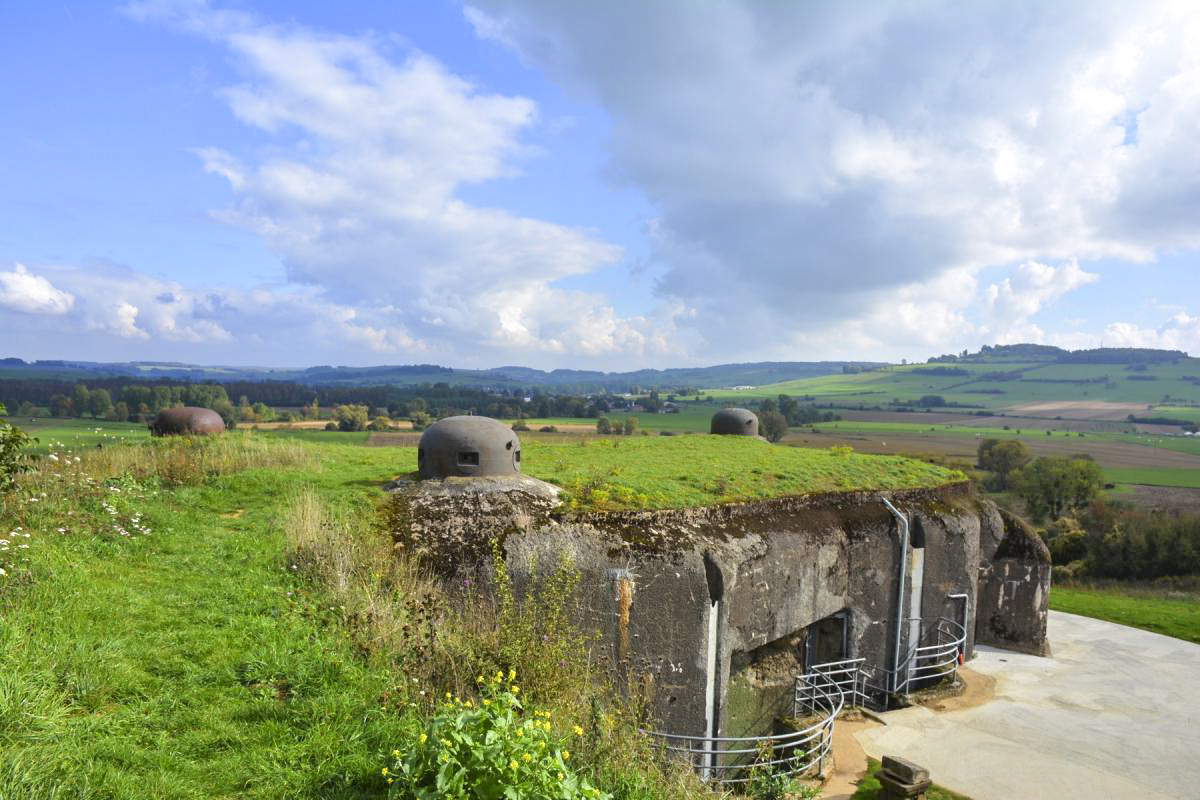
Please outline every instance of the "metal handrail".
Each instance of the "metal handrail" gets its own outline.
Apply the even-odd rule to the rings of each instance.
[[[658,738],[665,752],[685,756],[704,779],[725,785],[737,785],[750,781],[753,768],[782,768],[787,775],[806,775],[814,769],[819,773],[832,752],[834,722],[845,706],[844,694],[836,685],[811,682],[807,687],[811,692],[809,710],[819,718],[804,727],[784,734],[748,737],[705,737],[644,730],[645,734]],[[765,750],[769,755],[767,759],[758,758]]]
[[[934,630],[938,640],[932,644],[912,648],[896,669],[887,671],[895,677],[892,683],[897,693],[902,693],[908,690],[911,685],[933,678],[953,677],[956,673],[961,654],[965,652],[966,630],[960,623],[940,616],[937,620]]]
[[[961,654],[965,652],[966,631],[960,623],[946,618],[937,618],[934,628],[937,638],[936,643],[912,648],[896,670],[879,670],[887,679],[886,686],[896,688],[890,689],[870,683],[876,677],[875,670],[866,667],[864,658],[848,659],[815,665],[797,680],[794,706],[796,715],[807,702],[806,687],[814,685],[835,686],[844,694],[850,707],[882,708],[887,704],[876,702],[876,696],[906,692],[914,685],[928,680],[952,677],[956,674]],[[905,622],[923,621],[912,618]]]

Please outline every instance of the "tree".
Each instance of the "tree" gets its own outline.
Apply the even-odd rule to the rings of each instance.
[[[81,416],[90,410],[90,393],[87,386],[82,383],[78,383],[73,387],[71,399],[73,411],[76,415]]]
[[[633,416],[629,416],[624,420],[623,427],[623,433],[628,436],[637,433],[639,421],[637,417]]]
[[[1054,457],[1039,457],[1026,467],[1011,474],[1011,484],[1018,495],[1023,499],[1032,518],[1037,522],[1046,518],[1055,519],[1070,511],[1084,507],[1097,497],[1104,484],[1103,470],[1094,461],[1078,458]]]
[[[91,413],[94,418],[101,419],[107,417],[112,407],[112,402],[110,394],[107,389],[101,388],[91,390],[89,400]]]
[[[392,427],[388,417],[380,415],[375,417],[368,426],[368,429],[372,431],[387,431]]]
[[[333,411],[333,419],[336,423],[339,430],[344,431],[361,431],[366,429],[368,422],[368,406],[359,404],[339,405]]]
[[[980,443],[977,453],[979,467],[993,473],[991,488],[1002,491],[1009,487],[1011,473],[1029,463],[1032,457],[1030,452],[1024,443],[1015,439],[1008,440],[986,439]]]
[[[610,435],[613,431],[613,427],[609,418],[602,416],[597,419],[596,426],[597,433],[603,435]]]
[[[62,394],[55,394],[50,399],[50,405],[51,415],[55,417],[69,417],[74,415],[73,405],[71,399]]]
[[[771,411],[761,412],[758,414],[760,431],[765,438],[770,442],[779,442],[787,432],[788,426],[786,417],[781,413],[777,411]]]
[[[129,416],[129,410],[127,405],[124,401],[120,401],[115,404],[107,415],[107,419],[111,421],[123,422],[128,420]]]

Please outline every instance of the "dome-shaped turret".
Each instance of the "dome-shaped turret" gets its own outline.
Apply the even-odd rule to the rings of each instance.
[[[759,436],[759,422],[757,416],[751,411],[741,408],[725,408],[715,413],[711,419],[710,430],[712,434],[754,436]]]
[[[423,479],[453,477],[502,476],[520,474],[520,441],[513,431],[495,419],[476,416],[454,416],[445,418],[431,425],[421,436],[418,452],[418,476]]]

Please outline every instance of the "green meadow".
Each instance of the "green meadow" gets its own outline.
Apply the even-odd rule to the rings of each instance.
[[[1194,594],[1172,593],[1164,590],[1142,589],[1135,586],[1120,586],[1115,584],[1097,588],[1077,586],[1055,586],[1051,589],[1049,601],[1051,609],[1104,620],[1139,628],[1200,644],[1200,598]]]

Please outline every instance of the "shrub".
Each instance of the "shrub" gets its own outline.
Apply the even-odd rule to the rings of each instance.
[[[539,427],[539,431],[545,433],[554,433],[558,431],[557,427],[553,425],[547,425],[540,428]]]
[[[527,431],[531,430],[528,425],[524,420],[517,420],[512,426],[512,430],[518,432]]]
[[[596,428],[598,434],[605,435],[611,434],[613,431],[613,426],[611,421],[606,417],[601,417],[597,419]]]
[[[337,425],[337,429],[344,431],[364,431],[368,425],[369,414],[367,406],[359,404],[338,405],[333,412],[333,419]]]
[[[340,429],[337,423],[331,421],[325,425],[324,430],[329,431],[337,431]]]
[[[0,421],[0,491],[6,491],[14,487],[16,476],[31,469],[34,457],[26,451],[27,446],[37,439],[32,439],[22,430],[4,421]],[[4,407],[0,404],[0,413],[4,413]]]
[[[479,703],[447,693],[427,727],[395,751],[392,767],[381,770],[392,789],[391,798],[487,798],[530,797],[570,800],[577,798],[612,798],[581,777],[570,767],[570,737],[583,735],[583,728],[576,724],[567,736],[556,733],[551,712],[536,710],[527,713],[519,697],[520,688],[515,682],[516,672],[511,668],[506,677],[501,671],[486,680],[481,674],[476,680],[479,685]]]
[[[760,428],[764,437],[772,443],[780,441],[787,432],[788,428],[788,422],[785,416],[777,411],[764,411],[759,413]]]
[[[372,431],[385,431],[390,430],[391,426],[390,420],[384,416],[376,416],[367,427]]]

